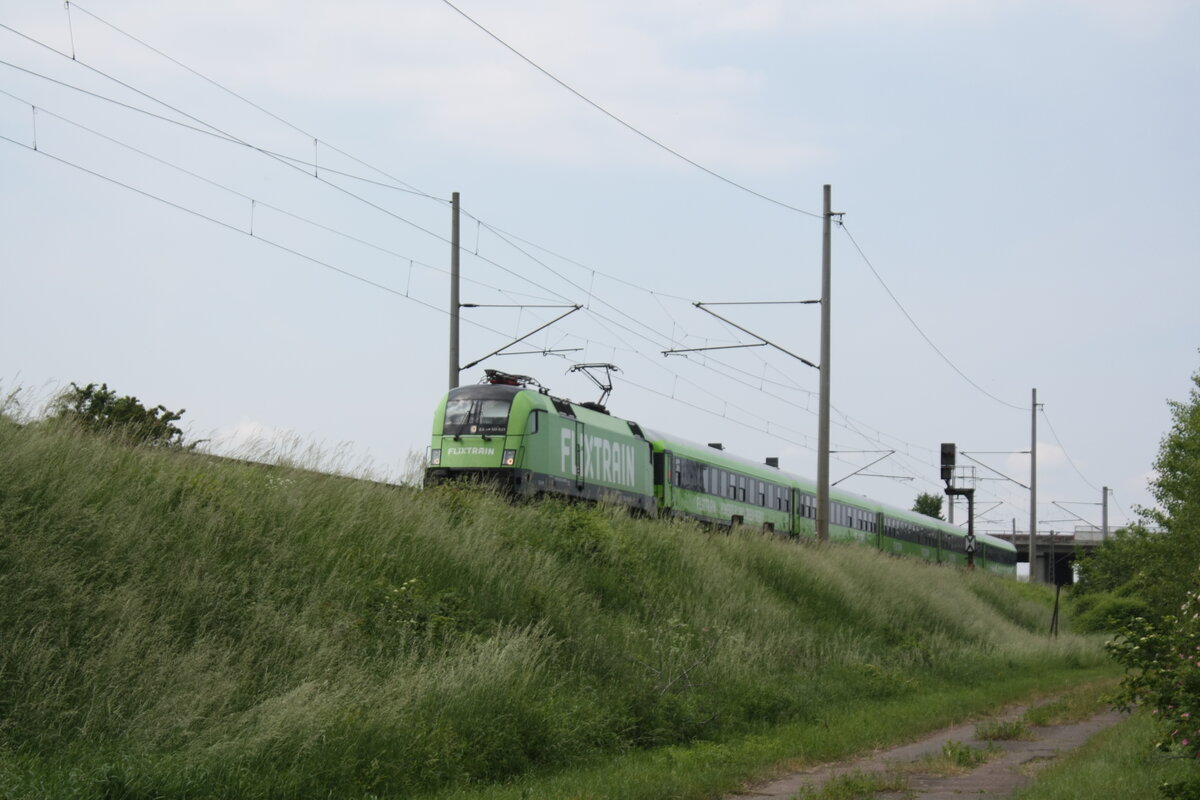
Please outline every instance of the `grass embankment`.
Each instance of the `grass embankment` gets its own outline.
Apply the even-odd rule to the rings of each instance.
[[[223,463],[177,451],[129,448],[71,430],[0,422],[0,798],[327,798],[440,796],[703,797],[788,760],[825,758],[929,729],[1040,688],[1055,687],[1108,669],[1096,642],[1067,635],[1048,640],[1049,596],[1034,586],[890,558],[860,548],[803,546],[751,533],[724,535],[684,523],[629,519],[622,511],[559,504],[513,505],[476,490],[392,488],[302,471]]]

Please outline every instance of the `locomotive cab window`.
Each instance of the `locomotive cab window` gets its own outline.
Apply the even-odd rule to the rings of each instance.
[[[482,398],[456,397],[447,400],[443,432],[446,435],[481,434],[494,435],[503,435],[507,430],[511,398]]]

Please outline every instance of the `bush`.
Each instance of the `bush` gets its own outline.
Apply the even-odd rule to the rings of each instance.
[[[1106,631],[1117,631],[1127,626],[1136,618],[1149,616],[1149,606],[1144,600],[1134,597],[1124,597],[1103,593],[1104,594],[1084,596],[1088,600],[1077,605],[1077,613],[1072,622],[1072,630],[1082,633],[1092,633]]]
[[[173,423],[180,420],[185,410],[171,411],[161,404],[148,409],[134,396],[119,397],[104,384],[89,383],[85,388],[72,382],[71,389],[63,392],[56,401],[55,419],[72,421],[88,431],[113,433],[138,444],[181,445],[184,432]]]

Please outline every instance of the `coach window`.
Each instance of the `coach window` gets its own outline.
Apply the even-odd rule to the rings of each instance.
[[[756,480],[757,494],[757,504],[763,507],[767,507],[766,485],[762,482]]]

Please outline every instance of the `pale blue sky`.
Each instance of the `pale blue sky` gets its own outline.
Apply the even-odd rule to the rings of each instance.
[[[68,12],[59,0],[0,0],[0,136],[0,199],[0,385],[40,399],[72,381],[95,381],[186,412],[191,435],[229,443],[282,432],[395,476],[427,446],[432,411],[447,382],[449,194],[462,192],[465,302],[587,305],[517,350],[582,348],[563,357],[499,356],[462,375],[472,383],[486,366],[533,375],[565,397],[594,400],[594,388],[566,369],[575,361],[612,361],[622,369],[610,403],[613,413],[756,458],[776,454],[792,472],[815,475],[817,373],[784,356],[756,348],[669,359],[663,349],[750,341],[690,306],[692,302],[819,297],[820,222],[728,186],[637,137],[532,69],[440,0],[167,4],[128,0],[90,0]],[[457,7],[578,91],[670,148],[759,193],[816,214],[827,182],[847,227],[834,233],[833,443],[835,480],[877,457],[853,451],[898,450],[871,471],[914,478],[854,477],[839,486],[907,507],[919,491],[937,491],[937,444],[953,440],[966,452],[1029,449],[1031,388],[1046,408],[1039,420],[1039,516],[1043,529],[1073,526],[1055,500],[1098,523],[1099,486],[1115,489],[1114,522],[1150,500],[1144,485],[1169,418],[1165,400],[1184,398],[1200,361],[1200,199],[1200,6],[1189,2],[1051,2],[646,0],[586,3],[461,1]],[[814,362],[819,356],[815,307],[732,307],[722,313]],[[464,310],[464,364],[558,314],[545,308]],[[1028,526],[1028,492],[1006,481],[982,482],[984,529]],[[270,118],[102,24],[97,16],[290,122]],[[258,151],[136,113],[108,99],[237,136]],[[980,459],[1026,483],[1028,456],[996,454]],[[78,164],[212,218],[211,222],[54,160]],[[882,286],[872,267],[927,336],[972,385],[925,343]],[[133,146],[212,181],[185,175],[120,146]],[[30,42],[15,31],[76,57],[75,61]],[[262,150],[293,158],[291,169]]]

